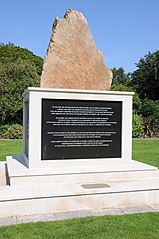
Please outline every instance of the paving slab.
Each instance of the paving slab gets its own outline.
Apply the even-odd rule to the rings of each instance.
[[[29,215],[13,217],[0,218],[0,226],[6,226],[18,224],[28,223],[44,221],[53,221],[69,219],[74,218],[79,218],[93,216],[115,215],[133,214],[138,213],[157,212],[159,212],[159,204],[156,205],[144,206],[129,207],[123,208],[110,209],[94,210],[82,210],[66,212],[53,213],[49,214],[43,214]]]
[[[55,221],[56,219],[54,215],[52,214],[41,214],[37,215],[31,215],[21,216],[17,216],[17,224],[27,223],[31,222],[46,221]]]
[[[16,218],[17,217],[8,217],[4,218],[0,218],[0,226],[2,226],[15,225],[17,223]]]
[[[159,204],[154,204],[156,205],[150,205],[150,206],[154,211],[159,212]]]
[[[122,210],[124,214],[128,214],[143,213],[150,212],[154,212],[154,211],[151,207],[147,206],[137,206],[135,207],[131,207],[121,208],[121,210]]]
[[[120,209],[103,209],[101,210],[90,210],[90,215],[93,216],[97,216],[112,215],[122,215],[125,213]]]
[[[86,217],[90,216],[90,212],[86,210],[78,210],[78,211],[62,212],[58,213],[54,213],[54,215],[57,220],[61,220],[75,218]]]

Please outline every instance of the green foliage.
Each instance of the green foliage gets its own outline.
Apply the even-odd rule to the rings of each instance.
[[[3,134],[6,133],[6,132],[10,126],[9,124],[5,125],[0,125],[0,136],[1,138]]]
[[[113,67],[115,68],[111,69],[113,74],[112,84],[114,85],[114,84],[118,85],[116,84],[129,85],[130,83],[130,76],[131,76],[129,72],[127,75],[122,67],[118,68]]]
[[[141,112],[144,117],[148,117],[151,116],[157,119],[159,119],[159,101],[155,101],[147,99],[144,99],[142,102]]]
[[[1,104],[0,111],[0,124],[7,124],[18,123],[22,124],[22,94],[26,89],[27,87],[32,86],[39,86],[40,80],[40,75],[42,68],[42,59],[36,56],[32,53],[26,49],[21,48],[17,47],[12,44],[5,45],[1,44],[0,47],[0,100]]]
[[[138,69],[131,74],[125,74],[123,67],[118,69],[114,68],[112,70],[114,75],[113,79],[113,83],[112,90],[125,91],[134,91],[136,92],[133,98],[133,108],[134,114],[142,115],[143,119],[144,127],[144,136],[146,137],[159,136],[159,93],[158,95],[159,89],[159,51],[155,52],[151,53],[150,52],[142,58],[140,60],[136,65]],[[132,87],[126,87],[130,85]]]
[[[145,117],[144,119],[143,117],[144,127],[144,137],[159,137],[159,124],[158,119],[154,119],[153,117]]]
[[[134,88],[132,87],[121,84],[113,84],[111,88],[112,91],[121,91],[130,92],[134,92]]]
[[[143,127],[144,129],[143,121],[141,116],[136,114],[133,114],[132,121],[132,137],[135,138],[141,137],[143,134]]]
[[[6,44],[0,43],[0,63],[3,64],[7,64],[7,65],[11,63],[18,61],[16,60],[21,60],[26,61],[31,63],[35,66],[37,74],[40,76],[41,74],[42,69],[42,65],[43,61],[41,57],[35,55],[30,51],[28,49],[22,48],[18,46],[16,46],[12,43]]]
[[[114,84],[113,86],[112,84],[111,90],[114,91],[121,91],[130,92],[134,92],[134,91],[133,87],[127,86],[120,84]],[[133,96],[133,109],[135,112],[136,113],[140,112],[141,108],[141,101],[138,94],[136,92]]]
[[[159,101],[155,101],[147,99],[145,99],[142,101],[141,114],[143,115],[144,125],[144,136],[146,137],[159,136]]]
[[[159,89],[159,51],[155,51],[157,52],[151,53],[150,52],[142,58],[140,60],[136,65],[138,68],[137,70],[132,73],[132,77],[131,84],[136,90],[139,95],[141,99],[148,98],[154,100],[159,100],[159,93],[158,95]]]
[[[7,131],[3,134],[2,135],[3,138],[12,139],[21,139],[23,135],[23,131],[22,133],[23,129],[22,126],[19,124],[14,124],[10,126]]]

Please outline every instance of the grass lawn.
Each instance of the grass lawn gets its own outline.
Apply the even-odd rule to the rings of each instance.
[[[139,214],[115,216],[91,217],[75,219],[53,222],[48,222],[32,223],[20,225],[5,227],[0,227],[0,238],[3,239],[65,239],[159,239],[159,213],[146,213],[144,214]]]
[[[150,165],[155,166],[159,168],[159,140],[133,140],[133,153],[132,157],[133,159]]]
[[[75,219],[53,222],[47,222],[33,223],[11,226],[4,227],[0,227],[0,239],[67,239],[110,239],[159,239],[159,213],[146,213],[142,214],[125,215],[115,216],[91,217]],[[153,165],[159,167],[159,140],[133,140],[133,159]],[[5,155],[21,155],[22,141],[18,140],[14,141],[0,141],[0,160],[5,160]]]
[[[13,156],[11,155],[15,156],[22,155],[22,140],[0,140],[0,161],[2,161],[6,160],[6,156],[11,156],[9,155]]]
[[[159,168],[159,140],[133,140],[133,159],[139,161],[155,166]],[[6,155],[22,155],[22,140],[0,140],[0,161],[1,161],[5,160]]]

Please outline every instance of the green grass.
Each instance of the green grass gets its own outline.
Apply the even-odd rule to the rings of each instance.
[[[133,159],[139,161],[155,166],[159,168],[159,140],[133,140]],[[0,161],[3,161],[7,155],[22,155],[22,140],[0,140]]]
[[[114,216],[92,217],[83,218],[60,221],[54,222],[47,222],[33,223],[18,225],[4,227],[0,227],[0,239],[67,239],[132,239],[159,239],[159,213],[146,213],[144,214],[138,214],[128,215]],[[146,163],[159,167],[159,140],[133,140],[133,159]],[[0,141],[0,160],[5,160],[5,155],[21,155],[22,141],[18,140],[14,141]]]
[[[22,155],[22,140],[0,140],[0,161],[2,161],[6,160],[6,156],[10,156],[11,155],[15,156]]]
[[[159,168],[159,140],[133,140],[133,159],[150,165],[155,166]]]
[[[5,227],[0,227],[0,238],[3,239],[65,239],[159,239],[159,213],[146,213],[144,214],[139,214],[115,216],[91,217],[61,221],[53,222],[48,222],[32,223],[20,225]]]

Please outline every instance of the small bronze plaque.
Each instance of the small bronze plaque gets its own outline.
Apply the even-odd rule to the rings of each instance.
[[[83,188],[88,189],[103,188],[106,188],[111,187],[107,184],[103,184],[105,183],[101,184],[85,184],[81,185]]]

